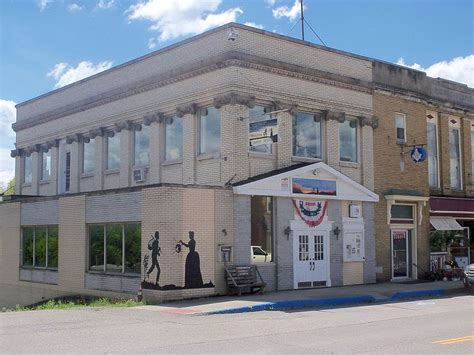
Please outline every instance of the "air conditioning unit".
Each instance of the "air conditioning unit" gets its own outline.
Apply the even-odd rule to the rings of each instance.
[[[145,180],[145,169],[143,168],[134,168],[132,171],[132,178],[133,182],[137,183],[138,182],[144,182]]]

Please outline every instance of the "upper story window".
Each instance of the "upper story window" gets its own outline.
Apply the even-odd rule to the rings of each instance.
[[[165,122],[165,160],[175,160],[182,159],[183,155],[183,118],[181,117],[174,116],[166,119]]]
[[[438,132],[437,119],[434,114],[427,114],[427,139],[428,161],[429,183],[429,187],[439,187],[439,181],[438,158]]]
[[[112,273],[140,273],[141,257],[141,225],[137,223],[131,223],[127,224],[113,224],[89,225],[89,270]]]
[[[22,266],[42,268],[58,268],[58,226],[38,226],[36,227],[22,227]]]
[[[450,162],[450,188],[459,190],[462,188],[461,167],[460,141],[460,120],[458,119],[450,118],[449,125],[449,140]]]
[[[293,156],[312,158],[322,158],[321,122],[321,114],[315,114],[299,112],[293,119]]]
[[[114,133],[114,136],[110,137],[111,136],[107,136],[107,160],[106,169],[110,170],[113,169],[119,169],[120,167],[120,133]]]
[[[472,182],[471,182],[474,186],[474,124],[472,121],[471,124],[471,165],[472,169],[471,174]]]
[[[46,152],[42,151],[41,156],[41,179],[42,181],[46,181],[50,179],[51,173],[51,149]]]
[[[358,162],[357,139],[357,120],[346,120],[342,123],[339,123],[339,149],[340,161],[345,162]]]
[[[250,123],[269,120],[275,118],[267,114],[267,113],[271,112],[271,108],[262,106],[255,106],[249,110],[249,121]],[[249,151],[257,153],[270,154],[272,153],[272,149],[273,143],[268,143],[266,144],[262,144],[249,147]]]
[[[23,183],[26,184],[31,184],[32,180],[32,156],[27,156],[25,155],[23,159],[24,168],[23,173]]]
[[[220,110],[212,107],[210,108],[200,110],[199,123],[199,154],[217,153],[220,152],[220,123],[221,117]]]
[[[95,169],[95,139],[90,139],[89,142],[85,141],[83,141],[83,159],[82,172],[85,173],[93,173]]]
[[[397,144],[402,144],[406,143],[406,115],[401,113],[396,113],[395,116],[396,139]]]
[[[135,166],[145,166],[149,164],[149,151],[150,131],[150,127],[143,125],[137,125],[134,130],[134,160],[133,162]]]

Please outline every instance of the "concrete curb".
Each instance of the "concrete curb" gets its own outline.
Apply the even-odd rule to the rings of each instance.
[[[375,303],[385,303],[407,299],[427,297],[439,297],[445,295],[445,289],[429,289],[427,290],[399,291],[393,294],[389,297],[383,298],[377,298],[371,295],[364,295],[340,297],[334,297],[311,299],[302,299],[267,302],[255,305],[229,308],[214,311],[204,312],[208,315],[227,314],[254,312],[270,310],[312,308],[334,306],[362,304]]]

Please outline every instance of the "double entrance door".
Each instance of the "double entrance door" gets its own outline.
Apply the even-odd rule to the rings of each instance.
[[[293,244],[294,256],[294,289],[322,286],[327,285],[329,267],[328,264],[329,260],[328,231],[295,231],[293,234],[294,246]]]

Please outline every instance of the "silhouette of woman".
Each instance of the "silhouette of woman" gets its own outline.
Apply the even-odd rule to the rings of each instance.
[[[196,242],[194,238],[194,231],[189,231],[189,243],[184,243],[181,239],[180,242],[185,247],[189,248],[189,252],[186,258],[185,269],[185,288],[203,288],[203,282],[200,267],[200,259],[199,255],[195,250],[196,246]]]

